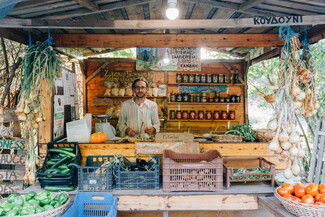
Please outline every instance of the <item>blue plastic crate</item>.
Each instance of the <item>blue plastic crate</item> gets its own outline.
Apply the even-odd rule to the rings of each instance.
[[[115,169],[115,181],[116,189],[159,189],[160,187],[159,178],[160,174],[160,160],[158,156],[154,156],[153,159],[155,159],[156,163],[157,164],[153,165],[153,160],[148,161],[149,167],[152,167],[151,170],[145,171],[132,171],[126,170],[124,166],[117,164],[114,169]],[[137,166],[135,162],[131,162],[127,159],[124,156],[124,165],[127,167]]]
[[[113,196],[113,193],[91,192],[79,192],[76,196],[74,201],[72,205],[62,214],[57,217],[94,217],[98,216],[105,217],[117,217],[117,196]]]
[[[78,170],[78,179],[79,191],[84,192],[105,192],[112,191],[113,183],[113,167],[111,166],[102,166],[103,163],[112,159],[115,156],[87,156],[85,166],[79,167]]]

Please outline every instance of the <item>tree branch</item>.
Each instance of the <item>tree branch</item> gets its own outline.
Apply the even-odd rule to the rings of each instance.
[[[5,43],[3,37],[1,37],[1,43],[4,55],[6,69],[7,75],[7,85],[8,87],[9,79],[9,73],[10,75],[9,69],[9,65],[7,53]],[[8,96],[8,107],[10,104],[10,93]],[[3,97],[1,102],[1,106],[3,106],[5,97]],[[9,84],[9,90],[7,91],[10,91],[10,86]]]

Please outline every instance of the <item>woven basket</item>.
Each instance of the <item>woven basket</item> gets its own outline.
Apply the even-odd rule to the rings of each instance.
[[[59,215],[62,215],[65,211],[71,204],[70,197],[69,197],[65,204],[59,207],[52,210],[51,210],[36,214],[26,215],[23,217],[55,217]],[[56,192],[58,193],[53,193],[56,194],[64,193],[67,194],[69,196],[66,192]],[[0,201],[1,202],[3,202],[7,199],[5,198],[1,200]]]
[[[297,216],[302,217],[325,217],[325,208],[324,206],[316,205],[312,205],[301,203],[284,198],[277,193],[277,188],[274,193],[275,197],[280,200],[281,203],[287,211]]]
[[[256,129],[258,130],[254,130],[256,134],[256,138],[258,142],[270,142],[273,138],[274,136],[274,132],[270,131],[272,130],[266,129]]]
[[[224,134],[220,134],[220,131],[211,131],[210,134],[212,136],[212,140],[215,142],[242,142],[243,138],[244,138],[240,132],[236,130],[232,130],[225,132]],[[241,135],[240,136],[234,135],[228,135],[229,132],[237,132]]]

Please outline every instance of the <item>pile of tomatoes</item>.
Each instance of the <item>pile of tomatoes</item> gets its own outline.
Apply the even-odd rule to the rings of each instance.
[[[290,200],[302,203],[308,204],[325,206],[325,184],[322,184],[318,185],[314,183],[312,183],[307,186],[301,183],[299,183],[293,186],[291,184],[285,183],[281,187],[277,189],[277,193],[281,196]]]

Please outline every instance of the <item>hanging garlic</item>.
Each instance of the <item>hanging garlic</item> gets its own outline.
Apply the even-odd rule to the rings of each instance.
[[[26,104],[24,108],[24,113],[26,114],[30,113],[30,109],[28,105]]]
[[[38,123],[37,122],[33,122],[32,125],[33,128],[36,129],[38,128]]]
[[[292,156],[296,156],[298,154],[298,150],[294,144],[289,150],[289,151]]]
[[[277,139],[273,139],[269,144],[269,150],[274,152],[277,151],[277,150],[279,146],[279,141]]]
[[[299,109],[302,105],[302,102],[298,101],[294,101],[294,107],[295,109]]]
[[[277,123],[276,119],[273,119],[269,121],[267,126],[268,128],[269,129],[273,131],[275,131],[277,128]]]
[[[287,142],[289,140],[289,136],[287,132],[284,131],[280,133],[279,136],[279,141],[282,142]]]
[[[305,92],[301,92],[300,94],[296,96],[297,100],[298,100],[300,101],[304,99],[306,95]]]
[[[286,159],[288,158],[290,153],[289,152],[289,151],[284,150],[283,152],[282,150],[281,157],[282,157]]]
[[[291,134],[292,130],[291,125],[289,123],[286,128],[287,133],[290,134]]]
[[[299,150],[298,148],[298,155],[296,155],[300,158],[303,158],[305,154],[305,151],[304,150],[300,148]]]
[[[291,148],[291,143],[287,141],[288,142],[281,143],[281,145],[282,149],[287,150]]]
[[[18,115],[18,119],[21,121],[26,121],[27,117],[25,113],[21,113]]]
[[[299,134],[296,132],[292,132],[290,135],[289,141],[294,144],[299,142],[300,140]]]
[[[295,158],[293,162],[293,164],[291,170],[293,174],[293,175],[298,176],[300,171],[300,169],[297,158]]]
[[[42,121],[42,118],[40,114],[38,113],[36,116],[35,121],[38,123]]]
[[[283,171],[284,176],[286,179],[290,179],[293,175],[292,171],[291,170],[291,160],[289,160],[288,165],[284,172]]]

